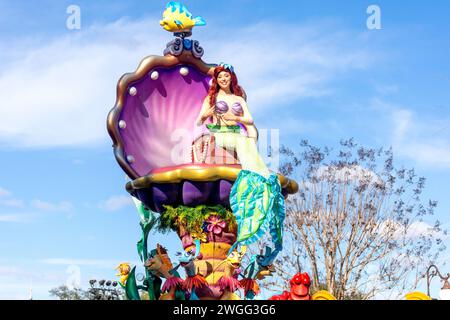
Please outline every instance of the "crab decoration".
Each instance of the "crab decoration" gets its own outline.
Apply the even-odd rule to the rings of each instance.
[[[285,291],[279,295],[272,296],[269,300],[311,300],[311,297],[309,293],[309,289],[311,285],[310,276],[306,273],[297,273],[290,281],[290,291]]]

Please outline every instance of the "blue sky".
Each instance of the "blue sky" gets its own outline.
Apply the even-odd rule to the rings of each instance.
[[[68,265],[80,266],[83,286],[92,277],[113,278],[115,265],[122,261],[137,262],[136,243],[139,237],[138,218],[124,189],[125,177],[113,157],[111,143],[105,128],[106,115],[115,102],[115,84],[122,74],[134,70],[142,58],[150,54],[161,54],[171,36],[157,24],[167,1],[27,1],[0,1],[0,95],[3,99],[0,109],[3,118],[0,122],[0,291],[0,298],[27,298],[31,281],[35,298],[46,299],[48,290],[66,281]],[[249,105],[258,127],[280,129],[281,144],[292,145],[304,137],[315,144],[335,146],[341,138],[355,137],[362,144],[375,147],[393,146],[397,165],[414,166],[420,175],[427,177],[426,196],[440,202],[435,215],[449,227],[450,205],[447,184],[450,178],[450,79],[449,2],[444,0],[426,1],[250,1],[192,1],[183,2],[194,15],[201,15],[209,25],[194,30],[194,36],[205,50],[204,61],[211,62],[227,61],[234,65],[249,98]],[[67,7],[72,4],[81,7],[82,28],[74,31],[66,29]],[[381,9],[382,30],[367,30],[367,6],[377,4]],[[154,235],[150,243],[163,242],[173,252],[180,249],[174,235]],[[448,252],[441,263],[450,258]]]

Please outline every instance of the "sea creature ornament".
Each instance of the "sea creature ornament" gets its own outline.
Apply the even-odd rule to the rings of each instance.
[[[207,25],[205,21],[202,17],[198,16],[194,18],[184,5],[178,2],[171,1],[167,4],[166,9],[163,13],[163,18],[160,22],[160,25],[166,30],[170,32],[177,33],[186,33],[190,35],[191,31],[194,26],[202,26]]]
[[[160,300],[184,300],[184,292],[182,292],[183,281],[180,277],[179,273],[174,269],[171,261],[165,248],[158,244],[157,243],[157,248],[151,251],[149,255],[149,259],[145,262],[144,266],[156,277],[162,277],[166,279],[166,280],[161,290],[163,294],[161,295]]]
[[[306,272],[304,273],[297,273],[290,281],[290,291],[285,291],[281,294],[272,296],[269,300],[310,300],[312,299],[309,293],[309,290],[311,285],[311,281],[309,276]]]
[[[219,266],[225,264],[223,275],[217,283],[223,293],[221,299],[222,300],[241,300],[234,292],[242,287],[237,278],[238,272],[235,271],[241,267],[241,262],[247,250],[247,246],[242,246],[239,252],[235,250],[228,255],[227,258],[218,264],[215,269],[217,270]]]
[[[124,287],[129,276],[129,274],[131,270],[131,265],[128,263],[122,263],[118,265],[115,270],[117,270],[119,274],[115,275],[120,277],[119,281],[120,285]]]
[[[260,290],[256,280],[262,280],[267,276],[271,276],[275,271],[273,264],[273,262],[278,252],[277,250],[273,251],[270,247],[266,246],[264,254],[255,255],[251,258],[249,263],[242,274],[243,278],[240,282],[241,285],[244,290],[244,294],[246,299],[254,299],[255,296],[259,294]]]
[[[205,279],[202,275],[198,274],[197,268],[195,264],[195,260],[199,258],[200,254],[200,240],[196,239],[198,240],[194,240],[195,246],[195,250],[184,251],[183,253],[177,253],[179,261],[179,265],[173,269],[176,270],[180,266],[184,268],[186,273],[186,278],[183,284],[183,289],[190,294],[190,300],[200,300],[195,291],[204,287],[208,285]]]

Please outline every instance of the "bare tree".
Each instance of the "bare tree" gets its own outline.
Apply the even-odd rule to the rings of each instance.
[[[272,291],[280,291],[286,288],[292,275],[298,270],[307,271],[312,278],[312,292],[325,288],[339,299],[370,299],[385,294],[384,298],[394,298],[416,288],[428,265],[436,260],[445,247],[442,239],[448,232],[442,229],[439,221],[429,224],[423,220],[433,215],[437,202],[429,200],[424,204],[420,198],[425,185],[425,178],[417,176],[413,169],[394,168],[392,150],[375,149],[360,147],[351,139],[340,142],[341,149],[334,153],[332,149],[312,146],[306,141],[301,141],[299,154],[284,146],[280,152],[285,159],[279,171],[286,175],[299,174],[299,194],[288,199],[286,204],[287,212],[285,227],[285,248],[277,260],[277,275],[266,279],[264,285]]]
[[[49,292],[50,296],[57,298],[60,300],[88,300],[88,292],[78,288],[69,289],[66,285],[62,285],[56,288],[52,288]]]

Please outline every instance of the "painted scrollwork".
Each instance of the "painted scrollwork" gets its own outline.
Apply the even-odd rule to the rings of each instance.
[[[168,43],[163,53],[165,55],[170,54],[176,56],[180,56],[184,49],[183,42],[184,41],[180,38],[175,38],[175,39]]]
[[[191,50],[194,57],[198,59],[199,59],[203,56],[204,52],[203,48],[200,46],[199,41],[195,40],[192,40],[184,39],[180,37],[176,37],[176,38],[167,44],[166,48],[163,53],[165,55],[171,54],[170,55],[178,56],[182,54],[183,50]]]

